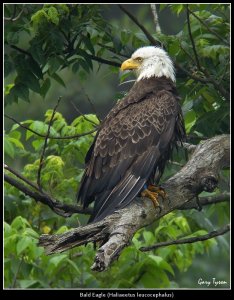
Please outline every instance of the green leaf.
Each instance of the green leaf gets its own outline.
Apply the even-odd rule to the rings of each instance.
[[[38,283],[38,280],[28,279],[23,279],[25,280],[20,280],[16,281],[19,283],[20,288],[24,289],[32,287],[37,283]]]
[[[44,99],[51,85],[50,79],[48,78],[46,78],[41,87],[40,92],[41,95]]]
[[[41,23],[43,23],[50,18],[48,17],[47,13],[42,9],[40,10],[39,10],[34,14],[31,16],[31,21],[32,21],[35,28]]]
[[[12,93],[16,96],[20,98],[25,101],[30,102],[29,99],[29,91],[27,86],[21,83],[16,83],[12,88],[10,94]]]
[[[9,137],[8,139],[11,143],[15,144],[15,146],[21,149],[24,149],[24,146],[23,145],[19,140],[12,137]]]
[[[191,110],[187,112],[184,119],[185,121],[185,128],[187,133],[189,133],[191,129],[196,122],[196,112],[195,114],[194,110]]]
[[[61,59],[55,56],[53,57],[51,57],[48,61],[49,68],[49,72],[51,75],[55,73],[61,66]]]
[[[11,129],[10,131],[12,132],[13,131],[19,127],[21,126],[18,124],[14,124]],[[34,121],[32,120],[28,120],[21,122],[21,124],[30,124]]]
[[[59,15],[57,9],[53,6],[49,8],[47,12],[48,16],[49,16],[49,20],[53,23],[57,25],[59,24]]]
[[[78,70],[80,65],[79,62],[75,62],[72,67],[72,72],[76,73]]]
[[[35,150],[36,151],[40,151],[41,149],[44,144],[44,139],[38,139],[33,141],[32,140],[32,145]],[[29,135],[28,139],[30,137]]]
[[[5,78],[11,73],[14,71],[14,65],[11,60],[9,55],[4,54],[4,78]]]
[[[149,255],[148,258],[155,262],[157,266],[158,266],[162,269],[169,271],[173,276],[174,274],[174,272],[172,268],[162,257],[153,255]]]
[[[62,254],[58,255],[50,259],[50,264],[52,264],[56,267],[67,258],[67,254]]]
[[[30,124],[29,128],[38,133],[44,135],[46,134],[48,129],[48,125],[44,123],[41,121],[35,121]],[[28,140],[32,135],[33,137],[34,133],[28,130],[27,129],[26,136],[26,140]]]
[[[4,87],[4,94],[7,95],[9,94],[11,90],[14,86],[14,82],[13,84],[9,84]]]
[[[132,76],[132,72],[128,71],[124,71],[124,72],[120,77],[120,81],[121,83],[125,81],[126,78],[127,80],[127,78]],[[119,73],[119,70],[118,71]]]
[[[81,60],[83,59],[79,59],[79,63],[86,72],[90,71],[89,70],[89,68],[86,62],[87,61]]]
[[[20,216],[17,216],[13,221],[11,224],[11,227],[14,228],[18,230],[23,228],[24,230],[27,227],[31,227],[31,226],[28,221],[24,218]]]
[[[152,232],[148,231],[144,230],[146,231],[143,231],[143,236],[145,240],[146,244],[150,245],[149,244],[154,242],[155,240],[155,238]]]
[[[16,249],[17,251],[17,255],[19,255],[27,248],[32,244],[32,239],[30,237],[24,236],[22,237],[21,238],[17,244]]]
[[[4,149],[5,153],[11,157],[12,158],[14,158],[14,154],[15,154],[14,148],[12,144],[7,137],[4,137]]]
[[[43,79],[43,74],[40,66],[36,60],[30,57],[29,56],[27,63],[27,64],[32,72],[34,72],[32,73],[40,79]]]
[[[92,43],[91,42],[89,37],[85,36],[84,35],[82,40],[87,48],[91,53],[91,54],[95,55],[95,51]]]
[[[58,74],[54,73],[50,76],[55,80],[61,85],[64,87],[66,87],[65,83],[64,82],[60,76]]]
[[[69,230],[70,229],[66,226],[61,226],[56,232],[56,234],[60,234],[65,232]]]
[[[78,276],[79,274],[80,276],[81,272],[78,268],[77,266],[72,260],[68,259],[65,261],[72,266],[72,267],[75,271]]]

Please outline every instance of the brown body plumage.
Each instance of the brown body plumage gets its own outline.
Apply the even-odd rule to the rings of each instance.
[[[89,221],[98,221],[117,210],[122,208],[129,204],[144,188],[145,184],[158,182],[164,169],[166,162],[170,157],[175,142],[183,140],[185,133],[179,100],[173,81],[165,76],[159,77],[152,76],[135,82],[129,93],[113,107],[103,122],[89,151],[86,157],[86,167],[80,188],[78,197],[85,208],[94,200],[94,211]]]

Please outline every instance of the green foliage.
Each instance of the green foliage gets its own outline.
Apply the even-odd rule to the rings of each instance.
[[[229,222],[229,206],[226,202],[204,208],[202,212],[195,211],[170,213],[148,228],[141,229],[135,235],[130,246],[124,250],[120,257],[107,272],[99,274],[90,271],[95,251],[91,244],[60,254],[46,256],[42,248],[37,246],[38,238],[42,233],[61,233],[86,222],[86,216],[75,215],[67,219],[57,216],[47,207],[35,201],[5,182],[5,211],[4,236],[5,262],[4,275],[6,288],[143,288],[169,288],[180,287],[177,273],[182,274],[189,271],[197,255],[211,255],[213,250],[224,252],[227,258],[229,249],[227,239],[222,237],[192,244],[180,245],[173,245],[145,253],[138,251],[140,247],[147,246],[160,242],[182,238],[202,235]],[[62,69],[70,69],[81,82],[85,82],[88,74],[94,74],[98,79],[100,69],[104,64],[97,65],[96,59],[101,58],[118,63],[130,56],[135,49],[150,43],[137,26],[122,26],[121,21],[116,25],[104,17],[108,7],[103,5],[57,4],[34,5],[29,4],[19,19],[13,22],[7,21],[5,28],[5,43],[4,70],[6,79],[5,92],[5,103],[7,107],[22,100],[29,104],[36,93],[45,99],[55,82],[66,88]],[[192,35],[199,61],[200,68],[197,64],[186,20],[186,4],[171,5],[161,4],[159,14],[165,10],[185,20],[179,32],[175,35],[153,34],[154,38],[163,43],[166,49],[177,64],[177,86],[180,96],[187,134],[197,138],[190,140],[198,144],[201,138],[229,132],[229,32],[229,4],[190,4],[190,22]],[[65,203],[74,203],[76,195],[83,172],[85,156],[95,136],[95,132],[89,135],[77,136],[93,130],[99,122],[95,114],[88,114],[70,119],[57,110],[52,122],[41,173],[42,188],[55,198]],[[31,130],[25,130],[16,123],[4,135],[4,148],[6,160],[16,163],[23,160],[22,175],[35,183],[37,182],[39,163],[53,110],[48,108],[44,118],[24,120],[22,124]],[[212,195],[216,195],[229,189],[229,170],[224,170],[221,175],[220,186]],[[5,17],[10,18],[22,10],[22,4],[11,5],[5,3]],[[163,180],[179,171],[179,166],[170,164],[164,173]],[[172,159],[184,164],[184,158],[179,151]],[[120,74],[120,83],[129,80],[130,73]],[[107,74],[119,74],[118,68],[111,65]],[[125,92],[119,92],[116,96],[116,100],[122,97]],[[76,134],[76,138],[61,139]],[[211,194],[203,193],[205,197]]]
[[[133,238],[133,245],[124,250],[118,262],[114,263],[112,268],[104,273],[100,274],[94,272],[90,273],[89,268],[92,263],[94,251],[91,245],[83,246],[76,250],[71,250],[65,253],[48,256],[44,254],[43,248],[37,246],[38,236],[37,228],[20,216],[16,217],[11,224],[4,222],[4,249],[7,259],[5,259],[5,287],[35,288],[52,287],[78,287],[80,288],[88,286],[94,288],[99,287],[104,288],[108,287],[115,288],[140,288],[171,287],[170,280],[175,276],[174,267],[184,271],[190,266],[196,253],[204,253],[207,243],[213,244],[212,241],[194,244],[188,246],[182,245],[178,247],[172,246],[166,248],[149,254],[140,252],[138,248],[142,246],[149,245],[156,241],[161,241],[165,238],[170,238],[171,234],[167,232],[166,228],[170,226],[178,231],[175,237],[179,235],[179,228],[186,232],[190,231],[186,218],[178,216],[174,213],[168,215],[160,220],[159,227],[155,228],[155,233],[143,230],[139,231]],[[61,226],[55,233],[61,233],[69,229],[65,226]],[[43,226],[40,230],[44,233],[48,233],[48,226]],[[198,231],[191,236],[202,234],[206,231]]]

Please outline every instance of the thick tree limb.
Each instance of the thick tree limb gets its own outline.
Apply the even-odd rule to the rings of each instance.
[[[226,225],[226,226],[218,230],[213,231],[201,236],[185,238],[181,239],[158,243],[154,245],[147,247],[141,247],[139,250],[144,252],[158,249],[158,248],[167,246],[172,245],[184,244],[189,243],[194,243],[200,241],[204,241],[213,238],[217,236],[222,235],[230,231],[230,225]]]
[[[151,201],[146,198],[139,198],[135,200],[127,207],[112,214],[101,221],[71,230],[61,235],[41,235],[39,244],[45,247],[47,253],[50,254],[67,250],[77,246],[85,244],[88,242],[100,242],[100,247],[97,251],[94,263],[92,269],[98,271],[102,271],[108,268],[113,261],[119,256],[123,248],[128,246],[133,236],[137,230],[148,225],[174,210],[179,208],[186,203],[188,203],[202,191],[213,191],[218,182],[218,174],[221,169],[229,166],[230,161],[229,158],[230,150],[229,135],[220,135],[205,141],[198,145],[193,153],[191,158],[181,170],[162,185],[167,194],[166,200],[160,202],[160,208],[154,208]]]

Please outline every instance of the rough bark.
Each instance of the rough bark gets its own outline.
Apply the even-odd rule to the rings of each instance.
[[[117,259],[123,249],[129,245],[133,236],[137,230],[150,224],[161,217],[193,200],[197,195],[203,191],[211,192],[215,189],[218,183],[219,171],[225,167],[228,167],[230,162],[229,156],[230,152],[229,135],[220,135],[202,142],[195,149],[186,165],[176,174],[164,183],[162,185],[166,192],[166,199],[160,199],[160,206],[155,209],[151,201],[146,198],[137,198],[127,207],[107,217],[103,220],[99,222],[71,230],[63,234],[57,235],[41,235],[39,244],[45,247],[47,254],[61,252],[89,242],[99,242],[100,247],[97,251],[92,268],[92,270],[101,271],[106,270],[115,259]]]

